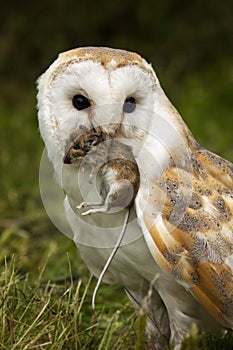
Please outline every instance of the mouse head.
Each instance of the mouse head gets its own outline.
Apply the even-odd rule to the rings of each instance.
[[[85,126],[81,125],[79,128],[79,133],[71,133],[69,141],[66,150],[65,156],[63,160],[64,164],[71,164],[73,163],[80,164],[83,159],[88,152],[95,146],[105,140],[103,133],[94,129],[88,130]]]

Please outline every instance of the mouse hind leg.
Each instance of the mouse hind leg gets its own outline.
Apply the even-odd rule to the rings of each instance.
[[[110,210],[111,206],[112,197],[111,193],[107,193],[109,194],[106,197],[106,198],[99,202],[92,202],[94,203],[88,202],[83,202],[79,205],[76,207],[79,209],[86,207],[99,207],[97,208],[92,208],[82,213],[83,216],[89,215],[97,213],[102,213],[107,212]]]
[[[103,205],[104,203],[104,201],[94,202],[89,202],[83,201],[85,202],[82,202],[78,205],[76,207],[77,209],[81,209],[86,207],[99,206]]]

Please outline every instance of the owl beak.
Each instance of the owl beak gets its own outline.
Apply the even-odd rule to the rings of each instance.
[[[71,164],[71,161],[69,156],[67,154],[63,159],[63,163],[66,164]]]

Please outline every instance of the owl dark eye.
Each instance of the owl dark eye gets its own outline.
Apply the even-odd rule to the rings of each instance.
[[[89,107],[90,107],[90,103],[88,99],[84,96],[80,94],[76,95],[75,95],[72,100],[73,105],[76,109],[81,110],[85,109]]]
[[[123,111],[126,113],[131,113],[135,110],[136,106],[136,102],[134,97],[130,97],[126,98],[126,99],[123,106]]]

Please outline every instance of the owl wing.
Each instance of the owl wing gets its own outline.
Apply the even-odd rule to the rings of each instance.
[[[174,278],[195,296],[208,312],[225,327],[233,329],[233,165],[221,158],[203,149],[199,148],[194,152],[189,169],[183,169],[175,167],[171,167],[165,171],[160,179],[154,183],[155,192],[148,197],[149,210],[143,211],[143,225],[147,232],[145,236],[148,246],[157,264],[168,274]],[[163,206],[159,212],[156,206],[156,197],[163,197]]]

